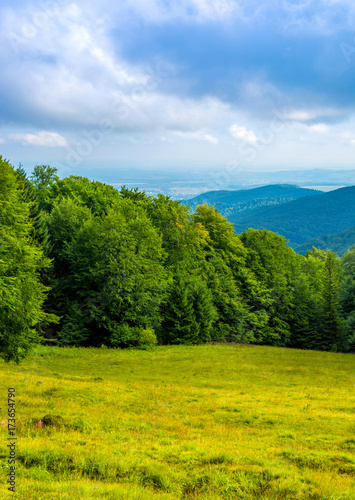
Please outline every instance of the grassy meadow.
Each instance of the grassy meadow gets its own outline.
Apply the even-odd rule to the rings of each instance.
[[[14,498],[23,500],[78,499],[96,498],[138,500],[231,499],[355,499],[355,355],[295,350],[271,347],[232,345],[159,347],[151,350],[128,350],[40,347],[21,365],[0,363],[1,399],[0,405],[1,459],[0,498]],[[16,494],[7,491],[7,387],[16,388],[17,447]],[[54,426],[43,425],[46,414],[63,417]]]

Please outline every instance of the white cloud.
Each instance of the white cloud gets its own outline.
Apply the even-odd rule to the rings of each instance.
[[[242,13],[240,1],[236,0],[171,0],[167,2],[159,0],[150,0],[148,3],[147,0],[125,0],[127,5],[146,21],[161,23],[167,22],[173,19],[178,19],[189,22],[219,21],[237,14],[240,16]]]
[[[335,140],[339,143],[345,146],[350,147],[348,146],[354,147],[355,145],[355,132],[350,130],[342,130],[335,135]]]
[[[298,2],[283,1],[282,8],[286,15],[283,27],[286,31],[317,33],[329,35],[340,29],[345,29],[354,28],[355,15],[354,0],[303,0]]]
[[[256,20],[265,20],[270,22],[270,18],[274,19],[282,31],[299,33],[301,32],[327,34],[334,32],[338,28],[350,27],[354,18],[354,11],[353,0],[299,0],[294,2],[275,0],[148,0],[125,0],[125,6],[147,22],[162,24],[174,20],[199,23],[206,22],[219,22],[236,17],[244,23],[251,23]],[[346,15],[339,15],[339,6]]]
[[[319,123],[311,125],[308,128],[309,132],[313,132],[321,134],[325,134],[329,132],[329,126],[323,123]]]
[[[290,120],[297,121],[301,121],[299,122],[305,121],[312,120],[310,119],[314,118],[314,113],[304,110],[296,110],[285,113],[285,118]]]
[[[293,136],[294,131],[301,131],[309,143],[326,143],[330,126],[333,132],[333,118],[343,120],[344,110],[322,108],[306,97],[296,101],[276,84],[272,84],[263,73],[242,75],[236,84],[238,99],[229,105],[216,97],[184,97],[184,91],[188,86],[171,62],[169,71],[156,67],[152,74],[138,62],[129,62],[123,58],[120,37],[112,35],[114,29],[119,30],[120,23],[136,21],[135,13],[149,22],[167,22],[174,18],[190,22],[218,19],[218,14],[243,16],[247,10],[251,15],[264,15],[270,5],[279,3],[274,0],[269,2],[253,0],[149,0],[124,0],[114,5],[106,0],[95,6],[93,0],[86,0],[84,5],[72,3],[60,9],[57,16],[49,18],[43,27],[37,29],[36,35],[20,46],[20,53],[9,50],[9,44],[0,42],[0,59],[3,63],[1,79],[10,82],[20,110],[12,116],[23,115],[18,131],[49,129],[57,130],[67,138],[71,145],[80,143],[83,128],[89,131],[99,129],[103,120],[112,122],[112,133],[124,135],[131,144],[136,141],[135,134],[145,134],[167,143],[173,141],[183,151],[179,137],[188,141],[188,148],[207,152],[211,156],[223,148],[209,145],[235,146],[225,137],[228,133],[237,140],[249,144],[262,144],[262,130],[269,125],[273,117],[272,110],[277,102],[285,111],[280,111],[292,139],[297,143],[298,137]],[[18,133],[12,135],[12,139],[26,145],[57,147],[67,147],[67,140],[61,135],[43,131],[39,133]],[[22,14],[18,16],[15,8],[6,7],[5,13],[12,12],[12,16],[0,16],[0,27],[5,41],[7,32],[21,33]],[[344,145],[354,145],[354,133],[344,140]],[[181,87],[177,83],[182,83],[181,92],[173,90]],[[31,16],[27,11],[26,17],[31,21]],[[274,140],[279,148],[281,141]],[[8,137],[6,129],[2,134]],[[140,148],[132,147],[136,152]]]
[[[257,138],[254,131],[253,130],[249,130],[245,127],[243,126],[239,126],[235,124],[230,127],[230,132],[233,137],[238,140],[249,143],[255,143],[257,142]]]
[[[5,139],[0,137],[0,144],[5,144],[6,140],[5,142]]]
[[[324,135],[329,133],[330,127],[326,124],[321,122],[310,125],[303,123],[295,122],[292,126],[296,129],[294,130],[299,130],[304,133],[305,132],[307,133]]]
[[[322,108],[320,107],[316,107],[312,109],[296,109],[284,110],[282,113],[285,119],[297,122],[306,122],[314,120],[325,120],[340,117],[344,114],[344,110],[340,108],[334,108],[326,107]]]
[[[204,140],[210,143],[215,145],[219,144],[219,140],[215,137],[209,134],[205,134],[203,137]]]
[[[21,142],[24,146],[25,145],[44,147],[67,147],[68,144],[65,138],[57,133],[45,131],[42,131],[36,134],[10,134],[9,138],[17,142]]]
[[[164,93],[165,82],[175,78],[174,68],[163,60],[147,69],[125,63],[115,54],[108,40],[105,36],[97,40],[86,36],[85,47],[66,41],[66,36],[53,26],[53,34],[59,42],[56,52],[59,60],[57,64],[44,64],[42,60],[32,59],[11,70],[11,80],[16,81],[17,94],[23,113],[32,118],[34,127],[40,128],[43,117],[57,128],[80,132],[84,128],[97,128],[103,120],[109,120],[112,124],[112,131],[119,133],[146,132],[150,133],[157,131],[161,134],[176,131],[212,130],[225,127],[225,122],[231,121],[231,107],[216,98],[198,98],[192,99]],[[44,48],[50,45],[46,36],[41,39],[41,44]],[[213,134],[203,140],[216,143]],[[20,78],[23,72],[27,74],[26,83]]]
[[[218,145],[220,143],[219,142],[218,138],[210,134],[205,134],[201,132],[193,132],[179,131],[175,131],[174,134],[175,135],[182,138],[190,140],[207,142],[214,145]]]
[[[97,30],[97,20],[90,9],[84,15],[76,9],[65,9],[57,19],[50,19],[47,23],[28,44],[29,57],[23,59],[19,65],[11,68],[8,78],[16,81],[17,93],[23,113],[33,118],[33,127],[40,128],[43,117],[57,128],[68,129],[72,132],[84,128],[99,127],[102,120],[111,120],[113,131],[120,133],[145,132],[153,132],[158,130],[162,133],[178,130],[200,130],[214,124],[220,124],[228,113],[229,106],[214,98],[189,99],[170,94],[163,94],[165,81],[174,78],[175,67],[163,60],[153,63],[151,69],[128,63],[121,58],[119,52],[110,39],[109,26],[101,21],[99,36]],[[46,58],[55,57],[55,64],[46,64]],[[195,0],[199,3],[207,8],[208,1]],[[216,143],[216,139],[211,136],[204,140]],[[24,71],[27,75],[25,83],[21,77]],[[12,21],[15,30],[15,17]]]

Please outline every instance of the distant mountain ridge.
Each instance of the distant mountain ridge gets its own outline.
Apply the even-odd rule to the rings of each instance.
[[[312,250],[313,247],[323,250],[329,249],[334,251],[340,256],[344,255],[345,252],[355,245],[355,226],[354,226],[346,230],[336,234],[327,234],[307,241],[301,245],[295,248],[296,252],[304,256],[308,250]]]
[[[255,188],[231,191],[211,191],[197,196],[189,200],[184,201],[184,204],[189,204],[191,209],[195,209],[198,205],[203,204],[213,205],[222,215],[229,219],[232,216],[243,212],[245,213],[260,207],[271,205],[279,205],[302,197],[322,194],[322,191],[312,189],[302,188],[298,186],[285,184],[278,184],[274,185],[268,185]]]
[[[260,207],[246,213],[241,212],[229,217],[237,233],[243,232],[251,227],[258,229],[265,229],[273,231],[286,237],[294,248],[313,238],[329,234],[335,234],[348,229],[355,225],[355,185],[320,194],[300,198],[280,205]]]

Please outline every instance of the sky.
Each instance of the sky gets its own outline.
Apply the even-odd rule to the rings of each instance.
[[[0,154],[14,165],[52,164],[63,174],[79,174],[86,165],[137,166],[144,168],[210,168],[225,165],[227,169],[301,169],[324,168],[341,169],[354,168],[355,140],[355,8],[353,0],[120,0],[115,1],[13,0],[0,6]]]

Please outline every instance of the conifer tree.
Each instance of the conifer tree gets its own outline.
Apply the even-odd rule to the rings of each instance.
[[[161,327],[161,338],[164,344],[197,344],[199,340],[199,326],[194,309],[194,297],[186,279],[179,270],[174,277],[174,281],[170,289],[170,292],[163,308],[163,321]]]
[[[24,201],[30,203],[31,209],[30,216],[33,221],[33,238],[43,249],[47,257],[50,251],[50,239],[46,222],[45,221],[45,212],[39,208],[39,202],[35,186],[28,178],[26,173],[21,164],[20,164],[16,171],[17,174],[23,187],[22,193]]]
[[[339,296],[339,273],[335,253],[327,250],[324,265],[322,283],[322,295],[321,328],[321,336],[319,348],[326,350],[341,350],[345,349],[346,339],[345,323],[342,317],[342,311]]]
[[[346,351],[355,352],[355,248],[350,248],[341,259],[341,288],[340,292],[341,296],[341,303],[346,323],[347,335],[347,342]]]
[[[200,280],[199,280],[192,283],[193,299],[194,297],[193,304],[198,330],[198,342],[205,342],[211,338],[214,323],[218,316],[217,311],[213,303],[213,296],[206,283]]]
[[[57,317],[45,313],[42,308],[48,288],[40,283],[39,272],[49,267],[49,261],[44,258],[42,250],[33,239],[33,227],[34,223],[31,213],[33,206],[26,198],[23,184],[11,165],[0,156],[0,356],[7,361],[13,360],[19,362],[40,338],[38,327],[52,321],[56,321]]]
[[[313,279],[311,281],[300,266],[299,275],[295,283],[294,303],[293,320],[291,326],[291,337],[289,343],[290,347],[305,349],[316,349],[320,341],[320,335],[319,320],[321,301],[319,295],[315,293],[315,289]],[[306,258],[301,257],[303,261]]]

